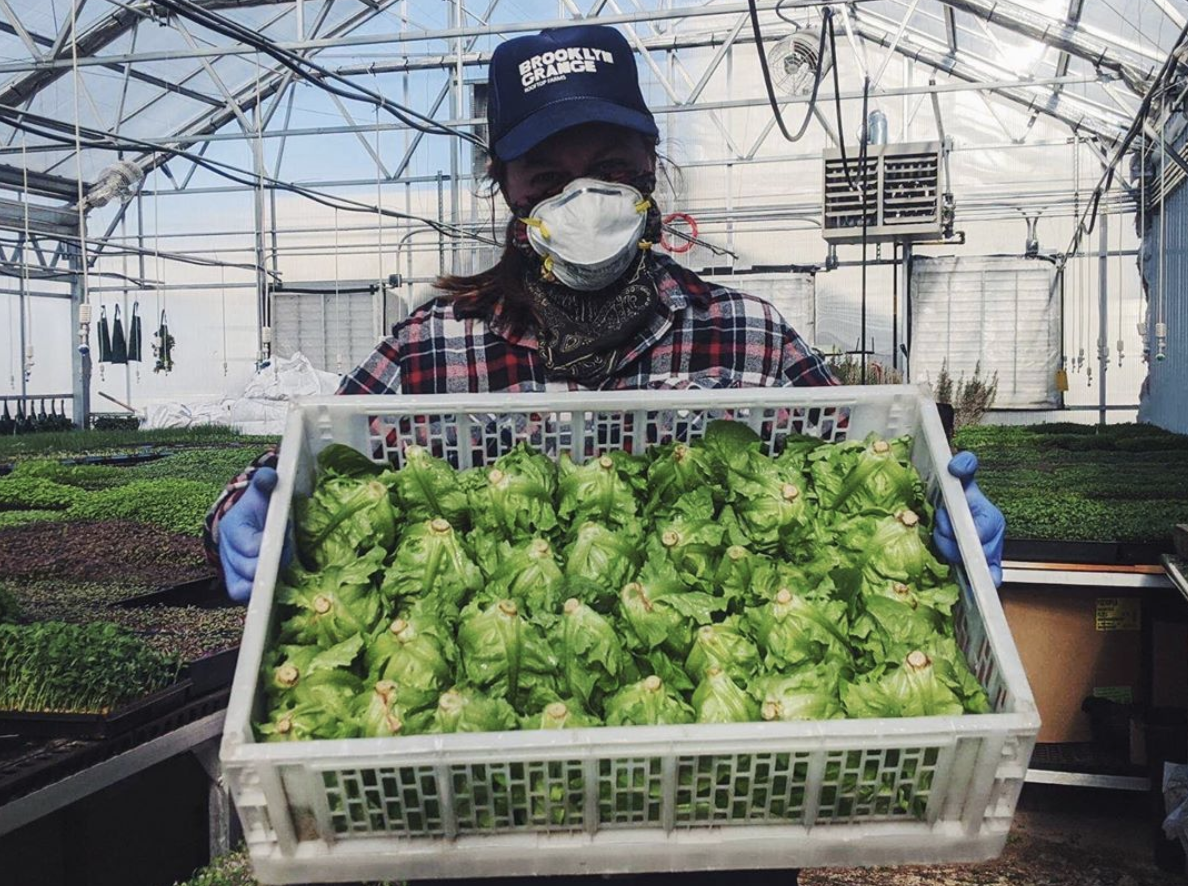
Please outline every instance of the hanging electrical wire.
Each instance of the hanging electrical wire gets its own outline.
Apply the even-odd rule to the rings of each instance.
[[[343,372],[343,356],[339,345],[343,336],[340,311],[339,248],[339,219],[337,209],[334,214],[334,315],[335,319],[334,326],[334,341],[336,345],[335,363],[336,371],[341,376]]]
[[[351,100],[366,102],[386,111],[402,123],[423,133],[455,136],[487,151],[487,144],[477,136],[442,123],[402,105],[397,104],[381,94],[359,84],[345,76],[320,65],[310,58],[280,47],[263,35],[219,14],[206,9],[188,0],[159,0],[158,5],[224,36],[237,40],[266,54],[304,80],[334,95]],[[327,80],[343,84],[346,89],[333,86]]]
[[[377,234],[376,249],[378,269],[377,274],[378,290],[381,303],[379,315],[383,316],[383,303],[386,280],[384,273],[383,228],[383,212],[376,211]],[[381,208],[383,203],[381,183],[383,171],[380,164],[381,150],[381,136],[379,128],[379,110],[378,105],[375,111],[376,129],[374,136],[375,143],[374,148],[376,171],[376,203],[377,209]]]
[[[1140,212],[1138,236],[1139,246],[1138,262],[1141,302],[1142,308],[1140,318],[1139,331],[1144,357],[1147,353],[1150,294],[1147,277],[1145,247],[1147,240],[1147,167],[1146,145],[1139,151],[1139,163],[1140,197],[1139,202]]]
[[[117,138],[105,132],[78,127],[87,137],[80,146],[100,150],[136,152],[146,154],[162,153],[184,159],[244,187],[255,187],[260,179],[267,188],[294,193],[326,207],[370,214],[380,212],[389,217],[418,222],[436,230],[446,236],[473,239],[496,247],[502,244],[461,227],[414,215],[386,209],[350,199],[256,173],[173,146],[122,135]],[[71,129],[68,125],[44,116],[0,105],[0,122],[33,135],[73,147],[75,142],[63,138],[58,131]]]
[[[222,350],[222,366],[224,378],[228,375],[228,346],[227,327],[226,294],[225,266],[220,266],[220,292],[221,314]]]
[[[1155,335],[1156,339],[1156,361],[1161,362],[1166,359],[1166,346],[1167,332],[1165,308],[1166,301],[1167,242],[1167,190],[1165,173],[1167,160],[1166,151],[1166,117],[1161,126],[1159,142],[1161,154],[1160,171],[1161,178],[1160,195],[1160,235],[1159,239],[1160,257],[1159,288],[1156,309]]]
[[[79,297],[79,307],[88,306],[90,302],[89,279],[89,263],[86,221],[86,210],[81,149],[81,137],[80,94],[82,86],[78,60],[78,49],[77,44],[78,32],[77,21],[78,3],[72,3],[70,16],[71,32],[70,38],[73,87],[74,142],[78,200],[77,207],[80,246],[81,286]],[[84,330],[80,328],[80,338],[85,338]],[[79,325],[86,327],[85,321]]]
[[[1162,97],[1170,85],[1168,78],[1179,66],[1178,56],[1181,48],[1188,39],[1188,24],[1185,24],[1168,54],[1167,58],[1145,95],[1130,127],[1117,146],[1113,156],[1108,163],[1079,223],[1074,229],[1073,241],[1065,251],[1066,256],[1074,253],[1082,238],[1092,233],[1102,197],[1112,185],[1119,164],[1147,123],[1147,119],[1156,100]]]
[[[1118,270],[1117,293],[1117,352],[1119,368],[1123,363],[1123,353],[1125,345],[1123,334],[1124,286],[1123,227],[1120,220],[1118,226],[1116,263]],[[1103,342],[1106,337],[1103,330]]]
[[[29,216],[29,191],[27,158],[24,152],[26,138],[22,137],[23,230],[23,239],[21,251],[21,292],[26,296],[22,298],[21,325],[25,346],[22,358],[24,362],[22,371],[23,385],[27,385],[30,380],[34,361],[33,328],[32,306],[27,299],[29,277],[28,268],[28,253],[31,243],[31,232]],[[80,311],[89,310],[80,307]]]
[[[32,316],[26,319],[26,315],[32,315],[32,306],[27,303],[27,292],[29,292],[29,248],[30,244],[29,209],[29,163],[25,151],[25,137],[21,134],[20,145],[20,163],[21,183],[24,187],[23,209],[25,222],[23,233],[25,239],[21,241],[20,254],[20,324],[21,336],[25,343],[25,353],[20,355],[25,364],[21,370],[21,378],[28,384],[33,365],[33,353]]]
[[[822,68],[825,57],[826,31],[823,26],[820,36],[813,84],[804,118],[795,135],[791,134],[785,124],[774,90],[767,57],[764,50],[756,0],[748,0],[750,19],[762,75],[770,105],[780,132],[787,141],[794,143],[799,141],[806,132],[815,110],[820,83],[822,79]],[[822,12],[824,22],[832,22],[832,10],[827,6]]]

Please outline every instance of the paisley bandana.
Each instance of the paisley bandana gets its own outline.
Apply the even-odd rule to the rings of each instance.
[[[650,271],[647,251],[643,251],[622,276],[609,287],[593,292],[579,292],[557,283],[546,271],[541,258],[529,243],[526,225],[519,219],[528,217],[533,207],[513,207],[516,220],[513,227],[513,244],[524,260],[524,285],[530,296],[538,325],[537,334],[539,352],[551,378],[575,381],[589,387],[601,385],[615,368],[625,343],[649,321],[655,311],[658,299],[657,288]],[[643,238],[648,243],[658,242],[662,217],[654,202],[648,211]],[[655,189],[655,175],[649,173],[623,181],[648,197]]]

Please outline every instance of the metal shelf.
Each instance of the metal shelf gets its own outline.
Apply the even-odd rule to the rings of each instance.
[[[1024,781],[1030,784],[1044,784],[1119,790],[1138,792],[1148,792],[1151,788],[1150,778],[1141,777],[1083,773],[1029,768]]]
[[[1188,600],[1188,561],[1172,555],[1164,555],[1162,560],[1168,579],[1183,597]]]
[[[1026,584],[1143,589],[1170,589],[1174,587],[1173,582],[1160,567],[1089,567],[1073,568],[1060,564],[1046,564],[1006,561],[1003,565],[1004,584]]]
[[[204,743],[216,740],[221,734],[226,710],[219,710],[83,770],[0,806],[0,835],[10,832],[174,756],[195,749]]]

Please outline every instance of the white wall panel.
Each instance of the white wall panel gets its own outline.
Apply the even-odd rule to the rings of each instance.
[[[912,263],[912,328],[911,361],[912,379],[934,382],[946,360],[952,378],[971,377],[980,362],[983,376],[998,373],[997,408],[1054,408],[1060,403],[1054,380],[1060,357],[1060,298],[1054,266],[1046,262],[1009,257],[989,257],[918,258]]]

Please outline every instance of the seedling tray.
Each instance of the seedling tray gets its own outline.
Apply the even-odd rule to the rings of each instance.
[[[1062,541],[1042,539],[1007,539],[1004,543],[1004,560],[1025,562],[1066,563],[1081,565],[1119,566],[1150,565],[1158,564],[1162,555],[1167,552],[1168,546],[1135,542],[1087,541]]]
[[[192,697],[198,697],[222,688],[229,687],[232,683],[240,648],[236,646],[194,660],[188,663],[186,669],[192,688],[191,693]]]
[[[227,595],[221,577],[217,576],[209,576],[158,589],[119,601],[112,605],[124,608],[135,608],[157,606],[194,606],[202,608],[219,608],[237,606]]]
[[[123,734],[152,720],[167,714],[182,706],[191,694],[192,688],[190,679],[183,679],[173,685],[134,701],[106,714],[60,713],[0,711],[0,734],[44,738],[106,739]]]
[[[181,583],[117,602],[113,606],[121,608],[148,608],[160,606],[192,606],[204,609],[233,608],[240,605],[229,600],[221,577],[213,576]],[[196,697],[231,685],[238,655],[239,647],[235,645],[189,661],[186,667],[186,672],[192,685],[191,694]]]

